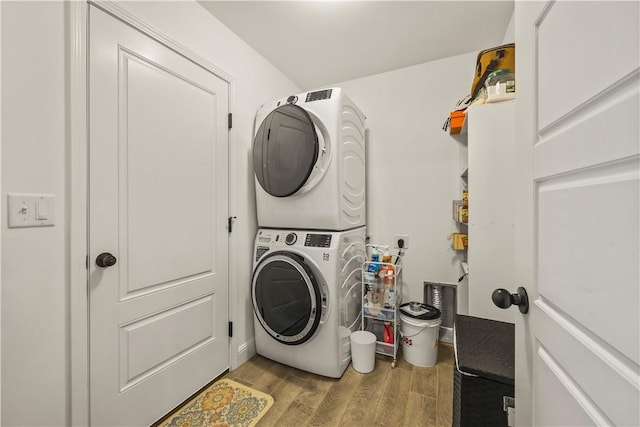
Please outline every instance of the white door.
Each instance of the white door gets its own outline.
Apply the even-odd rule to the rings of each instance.
[[[159,43],[97,9],[90,6],[89,92],[90,114],[89,204],[90,396],[91,425],[148,426],[228,368],[228,262],[226,221],[228,212],[228,85],[221,79]],[[102,253],[111,253],[117,260],[113,266],[99,267],[97,258]]]
[[[639,204],[640,184],[639,147],[640,87],[639,2],[559,2],[516,2],[517,89],[516,112],[517,153],[520,176],[516,218],[516,283],[527,288],[531,302],[529,314],[516,313],[516,425],[555,426],[640,425],[640,345]]]

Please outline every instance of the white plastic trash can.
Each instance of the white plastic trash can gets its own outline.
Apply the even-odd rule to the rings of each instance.
[[[376,337],[373,333],[366,331],[356,331],[350,334],[352,365],[355,371],[362,373],[368,373],[373,371],[375,363],[375,353]]]
[[[415,366],[423,367],[427,367],[435,365],[437,361],[437,356],[439,333],[439,327],[441,323],[441,315],[440,310],[432,306],[416,302],[411,302],[400,305],[401,333],[403,355],[404,359]]]

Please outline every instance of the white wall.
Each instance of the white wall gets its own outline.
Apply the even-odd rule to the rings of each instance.
[[[2,320],[2,425],[63,425],[67,419],[68,291],[66,278],[65,175],[65,59],[64,8],[61,3],[35,3],[1,2],[2,36],[2,135]],[[45,228],[7,229],[6,208],[6,192],[55,193],[56,226]]]
[[[514,14],[512,14],[512,15],[506,30],[505,29],[505,33],[502,44],[505,44],[515,42],[515,25]]]
[[[69,292],[67,264],[68,236],[67,216],[68,166],[67,92],[66,69],[68,61],[65,8],[61,2],[9,2],[1,1],[2,107],[1,153],[2,163],[2,286],[1,305],[2,346],[1,389],[2,425],[11,426],[28,425],[59,426],[68,424],[70,419],[69,382]],[[256,230],[255,207],[250,157],[254,114],[261,103],[298,91],[298,87],[227,29],[195,2],[121,2],[120,6],[230,74],[235,80],[233,99],[234,127],[230,170],[232,185],[232,214],[238,216],[233,238],[235,269],[231,286],[237,288],[238,302],[236,309],[238,321],[234,328],[237,346],[250,348],[253,331],[249,293],[253,239]],[[7,230],[5,196],[9,192],[52,193],[56,195],[56,227]]]
[[[458,100],[469,92],[473,74],[476,53],[471,53],[354,80],[338,83],[367,116],[368,141],[367,150],[368,172],[368,230],[372,243],[392,244],[393,234],[408,234],[410,247],[404,258],[404,301],[423,301],[423,280],[456,283],[460,275],[459,256],[452,248],[448,235],[456,229],[451,217],[451,201],[460,198],[459,189],[460,177],[458,151],[458,142],[442,130],[443,122]]]

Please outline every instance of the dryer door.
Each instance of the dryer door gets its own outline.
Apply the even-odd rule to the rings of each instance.
[[[278,197],[286,197],[295,193],[304,186],[312,172],[318,158],[319,148],[318,136],[311,118],[303,108],[292,104],[287,104],[277,108],[267,115],[260,125],[255,137],[253,145],[253,164],[256,177],[260,185],[268,194]]]
[[[262,327],[275,339],[285,344],[294,345],[303,343],[312,337],[319,324],[322,313],[321,296],[320,288],[312,271],[305,263],[303,258],[295,254],[287,252],[276,252],[264,257],[257,266],[254,273],[252,285],[252,296],[254,311]]]

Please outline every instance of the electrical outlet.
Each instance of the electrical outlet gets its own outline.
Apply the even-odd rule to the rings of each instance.
[[[409,242],[408,235],[404,235],[396,234],[398,235],[394,235],[394,239],[393,244],[395,249],[399,249],[408,250],[409,246]],[[400,241],[402,241],[402,246],[400,245]]]

